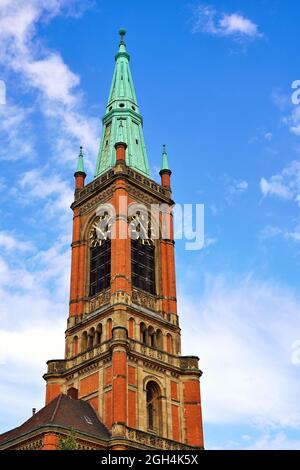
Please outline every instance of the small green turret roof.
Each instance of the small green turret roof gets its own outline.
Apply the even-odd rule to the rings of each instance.
[[[129,64],[130,57],[126,50],[124,39],[126,32],[123,28],[119,30],[120,38],[119,49],[115,57],[115,67],[107,105],[105,114],[102,121],[103,125],[100,147],[97,160],[95,177],[97,177],[115,165],[116,157],[115,144],[121,140],[127,145],[126,156],[126,164],[130,167],[146,176],[150,176],[149,166],[144,139],[143,130],[143,120],[139,110]]]
[[[168,162],[168,157],[166,149],[166,145],[163,145],[162,160],[161,172],[163,170],[170,170]]]
[[[76,173],[84,173],[86,174],[84,167],[84,163],[83,156],[82,146],[80,146],[80,151],[78,157],[77,165],[76,169]]]

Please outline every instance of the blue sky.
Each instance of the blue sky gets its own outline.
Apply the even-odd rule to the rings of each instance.
[[[138,100],[144,119],[144,132],[153,179],[157,179],[162,144],[167,144],[174,196],[179,203],[203,203],[205,207],[205,248],[198,252],[185,251],[183,242],[177,241],[178,296],[183,334],[183,353],[199,355],[203,371],[202,388],[206,448],[300,448],[299,370],[300,300],[298,291],[300,226],[300,106],[292,103],[292,82],[300,78],[297,64],[300,42],[298,31],[300,7],[296,1],[263,0],[202,2],[173,0],[142,2],[135,0],[122,1],[30,0],[0,0],[0,79],[6,83],[6,104],[0,104],[0,317],[0,432],[17,425],[29,416],[32,407],[42,407],[44,399],[44,385],[42,377],[47,359],[63,356],[64,336],[68,306],[70,240],[73,175],[79,144],[84,146],[89,181],[93,175],[101,130],[101,120],[108,96],[120,26],[127,29],[126,41]]]

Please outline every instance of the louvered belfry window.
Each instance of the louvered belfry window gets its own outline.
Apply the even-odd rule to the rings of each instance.
[[[106,239],[108,240],[103,241],[101,245],[98,245],[90,248],[90,295],[93,296],[106,289],[110,287],[111,269],[111,243],[110,239]]]
[[[132,278],[132,283],[134,287],[141,289],[152,294],[155,294],[155,247],[151,244],[142,243],[144,240],[138,239],[136,240],[131,240],[131,256]]]

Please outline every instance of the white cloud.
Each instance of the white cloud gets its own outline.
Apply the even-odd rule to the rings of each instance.
[[[216,443],[215,441],[206,442],[206,449],[227,450],[299,450],[300,446],[300,439],[292,438],[285,432],[275,429],[262,432],[257,431],[252,434],[245,434],[241,436],[240,435],[235,439],[228,440]]]
[[[282,179],[281,175],[275,175],[271,177],[269,181],[264,178],[261,178],[260,183],[260,187],[262,192],[264,196],[271,194],[276,195],[284,199],[291,199],[292,194],[289,187],[285,185],[282,181]]]
[[[1,191],[5,189],[7,187],[6,184],[6,179],[4,177],[0,177],[0,189]]]
[[[271,282],[263,282],[247,275],[236,282],[229,274],[218,277],[214,276],[208,277],[204,294],[198,301],[187,300],[187,296],[179,295],[179,306],[181,313],[181,323],[183,334],[183,353],[200,355],[200,367],[204,372],[202,380],[203,409],[205,422],[217,425],[248,425],[254,429],[271,429],[278,426],[300,430],[300,409],[298,397],[300,392],[299,369],[291,363],[292,345],[299,336],[300,326],[300,302],[291,291]]]
[[[273,134],[271,132],[267,132],[264,134],[264,138],[268,141],[271,141],[273,137]]]
[[[0,247],[8,251],[14,250],[23,251],[27,251],[32,249],[32,243],[27,241],[23,241],[19,239],[18,239],[11,234],[6,232],[0,231]]]
[[[225,13],[223,17],[220,21],[220,25],[221,29],[225,35],[232,35],[239,34],[254,37],[259,35],[257,25],[250,20],[246,18],[241,15],[235,13],[233,14],[228,14],[227,16]]]
[[[293,161],[283,169],[281,173],[276,174],[272,176],[268,179],[262,177],[260,181],[260,188],[264,196],[273,195],[285,200],[292,200],[300,206],[300,161]]]
[[[205,235],[204,242],[204,247],[202,248],[207,248],[216,244],[217,243],[217,239],[216,237],[212,237],[208,235]]]
[[[270,225],[264,228],[259,235],[259,239],[262,241],[267,240],[271,238],[278,237],[280,237],[288,241],[296,242],[296,243],[300,242],[300,224],[296,224],[293,228],[280,228],[276,226],[270,226]]]
[[[291,105],[291,98],[289,95],[285,94],[279,89],[274,89],[272,92],[271,96],[271,100],[274,104],[280,111],[284,111],[285,109]]]
[[[13,0],[8,3],[4,3],[0,13],[0,63],[8,73],[17,74],[25,90],[37,92],[37,102],[45,120],[49,133],[48,137],[51,142],[51,148],[56,158],[59,151],[61,156],[57,164],[64,164],[69,162],[71,157],[75,166],[77,148],[82,144],[86,147],[88,169],[92,168],[91,162],[95,159],[98,147],[100,122],[84,110],[82,93],[78,87],[80,80],[79,76],[72,72],[58,52],[49,50],[38,40],[37,33],[39,23],[47,21],[60,14],[69,14],[78,15],[89,2],[79,2],[75,0],[28,0],[25,5],[21,0]],[[31,153],[32,148],[28,147],[23,150],[23,156]],[[22,136],[22,122],[14,129],[19,129]],[[13,148],[9,153],[9,159],[14,158]],[[23,146],[31,139],[23,139]],[[31,136],[34,132],[26,132],[27,136]],[[78,7],[77,11],[73,10],[74,6]],[[16,154],[22,154],[22,150]],[[16,112],[14,116],[19,116]]]
[[[66,65],[58,54],[51,53],[44,59],[31,62],[26,62],[23,64],[22,71],[26,73],[30,80],[31,86],[36,88],[42,92],[47,99],[57,101],[63,104],[68,105],[74,104],[76,97],[72,92],[73,88],[79,84],[79,77],[72,72]]]
[[[246,449],[253,450],[299,450],[300,446],[300,439],[293,439],[289,438],[285,432],[268,432],[262,434],[256,439],[253,440]]]
[[[296,136],[300,136],[300,106],[297,102],[293,100],[293,89],[291,86],[290,94],[284,93],[280,90],[274,90],[272,93],[271,98],[273,102],[278,109],[283,112],[290,113],[284,115],[281,120],[281,123],[288,127],[289,131]]]
[[[28,417],[30,406],[43,407],[45,388],[41,375],[46,371],[46,360],[55,357],[61,358],[64,354],[64,333],[68,310],[69,277],[70,271],[70,236],[71,232],[69,226],[68,231],[69,237],[61,237],[56,241],[49,240],[49,248],[37,251],[36,247],[32,247],[32,242],[20,241],[18,236],[0,232],[0,246],[5,248],[7,252],[7,259],[3,258],[5,251],[1,249],[0,264],[0,360],[1,382],[0,390],[1,420],[1,431],[5,431],[10,427],[17,425]],[[65,191],[58,181],[42,193],[45,201],[55,195],[57,191]],[[25,251],[28,247],[34,251],[29,258],[20,255],[20,249]],[[27,177],[26,184],[33,183],[34,178]]]
[[[33,112],[33,108],[27,108],[7,103],[6,105],[0,107],[0,136],[1,140],[0,157],[3,160],[15,161],[20,159],[29,158],[33,158],[35,155],[35,138],[32,129],[32,125],[30,119]]]
[[[71,222],[70,211],[70,206],[74,198],[74,193],[72,188],[68,185],[67,181],[62,179],[59,175],[53,174],[45,175],[43,171],[39,170],[31,170],[20,176],[19,185],[22,191],[22,199],[28,202],[37,202],[38,200],[45,201],[43,208],[43,214],[45,219],[58,218],[68,218]]]
[[[225,196],[227,203],[231,204],[236,196],[240,195],[247,191],[248,187],[249,186],[247,181],[245,180],[238,180],[229,176],[229,175],[225,174],[224,177],[225,192]]]
[[[193,32],[197,32],[206,33],[218,36],[231,37],[235,39],[250,38],[255,38],[262,37],[262,34],[259,32],[258,27],[254,22],[239,13],[228,13],[218,12],[215,8],[208,5],[200,4],[195,10],[195,23],[193,28]]]
[[[291,133],[295,134],[296,136],[300,136],[300,106],[296,106],[293,110],[291,114],[287,120]]]
[[[63,352],[63,348],[64,338],[62,333],[66,327],[65,322],[61,321],[52,324],[50,323],[38,328],[28,325],[27,329],[22,329],[18,331],[11,331],[0,329],[0,366],[8,363],[12,366],[18,365],[26,367],[41,366],[45,366],[47,360],[55,354]],[[44,339],[47,330],[47,340]],[[37,377],[34,380],[42,379]],[[10,347],[13,343],[14,348]]]

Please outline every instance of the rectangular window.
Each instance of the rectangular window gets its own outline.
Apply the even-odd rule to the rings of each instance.
[[[133,287],[139,288],[152,294],[155,294],[155,249],[153,245],[143,244],[142,240],[138,239],[139,240],[131,240],[131,255],[132,277],[132,281]]]
[[[110,287],[110,275],[111,253],[111,243],[109,239],[108,240],[104,240],[102,244],[91,248],[90,251],[90,295],[93,296],[102,291]]]

